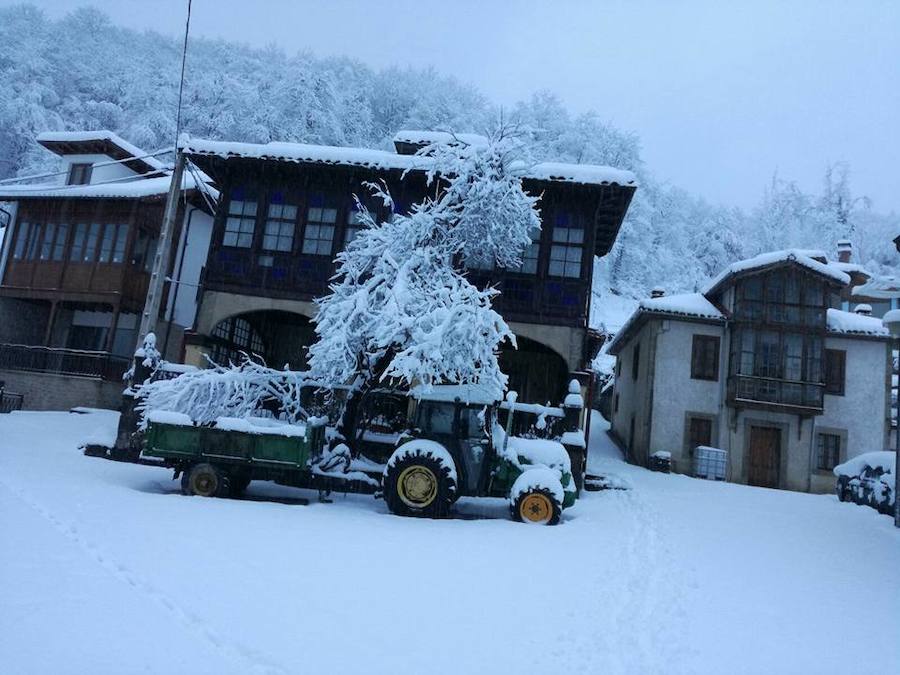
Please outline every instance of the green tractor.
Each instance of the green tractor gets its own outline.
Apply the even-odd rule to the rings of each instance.
[[[498,421],[499,402],[481,394],[476,387],[437,386],[426,392],[417,392],[413,397],[412,428],[400,440],[385,466],[382,479],[383,496],[392,513],[406,516],[445,517],[460,496],[507,498],[509,502],[512,518],[521,522],[552,525],[558,523],[563,509],[575,504],[576,492],[569,456],[562,444],[556,441],[512,437],[509,433],[515,400],[510,401],[505,430]]]

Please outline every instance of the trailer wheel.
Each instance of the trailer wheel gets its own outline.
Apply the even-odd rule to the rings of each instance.
[[[185,473],[187,486],[186,494],[208,497],[229,495],[229,480],[227,475],[209,463],[201,463],[192,467],[189,471]],[[183,475],[182,482],[183,490],[185,485],[185,479]]]
[[[413,441],[395,450],[383,474],[383,496],[391,512],[397,515],[436,518],[447,516],[456,497],[457,487],[455,466],[448,466],[449,454],[436,442],[432,448],[429,441]]]
[[[517,521],[532,524],[539,524],[554,525],[558,524],[561,517],[562,507],[550,489],[544,488],[534,488],[519,494],[511,506],[511,514],[513,519]]]

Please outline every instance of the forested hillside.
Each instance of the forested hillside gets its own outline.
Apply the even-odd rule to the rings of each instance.
[[[749,211],[712,205],[684,190],[658,182],[642,160],[638,136],[603,123],[604,111],[572,116],[551,92],[539,92],[502,114],[535,129],[535,156],[540,159],[607,164],[636,171],[641,185],[613,253],[598,264],[597,293],[638,297],[657,284],[671,292],[694,289],[729,262],[769,249],[795,246],[833,251],[836,240],[849,236],[855,244],[857,260],[886,272],[897,258],[890,240],[900,231],[900,217],[872,212],[868,201],[851,193],[848,166],[823,167],[822,192],[807,195],[786,177],[774,178],[769,186],[746,185],[748,192],[762,195],[757,206]],[[305,53],[290,55],[276,48],[257,49],[219,40],[193,39],[189,46],[183,128],[194,136],[256,142],[275,140],[388,148],[394,131],[403,128],[484,131],[502,112],[482,92],[432,70],[389,69],[377,71],[349,59],[321,59]],[[148,150],[171,146],[174,134],[181,43],[178,39],[116,27],[97,10],[79,10],[58,21],[50,20],[31,4],[0,10],[0,178],[33,173],[52,167],[54,158],[32,141],[43,130],[107,128]]]

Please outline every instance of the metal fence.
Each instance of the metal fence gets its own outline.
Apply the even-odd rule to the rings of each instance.
[[[0,344],[0,369],[14,371],[49,373],[113,381],[118,381],[130,366],[132,360],[103,352],[9,344]]]
[[[5,414],[14,411],[21,410],[23,405],[24,395],[5,391],[1,385],[0,387],[0,414]]]

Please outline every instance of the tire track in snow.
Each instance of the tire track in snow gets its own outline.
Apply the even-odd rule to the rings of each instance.
[[[116,561],[82,535],[74,524],[65,522],[56,517],[53,513],[31,498],[23,491],[0,479],[1,487],[39,515],[61,534],[73,543],[107,572],[144,595],[173,615],[177,620],[225,655],[228,660],[246,663],[246,672],[261,675],[288,675],[289,671],[262,653],[234,642],[221,636],[200,617],[186,610],[152,584],[124,565]]]

